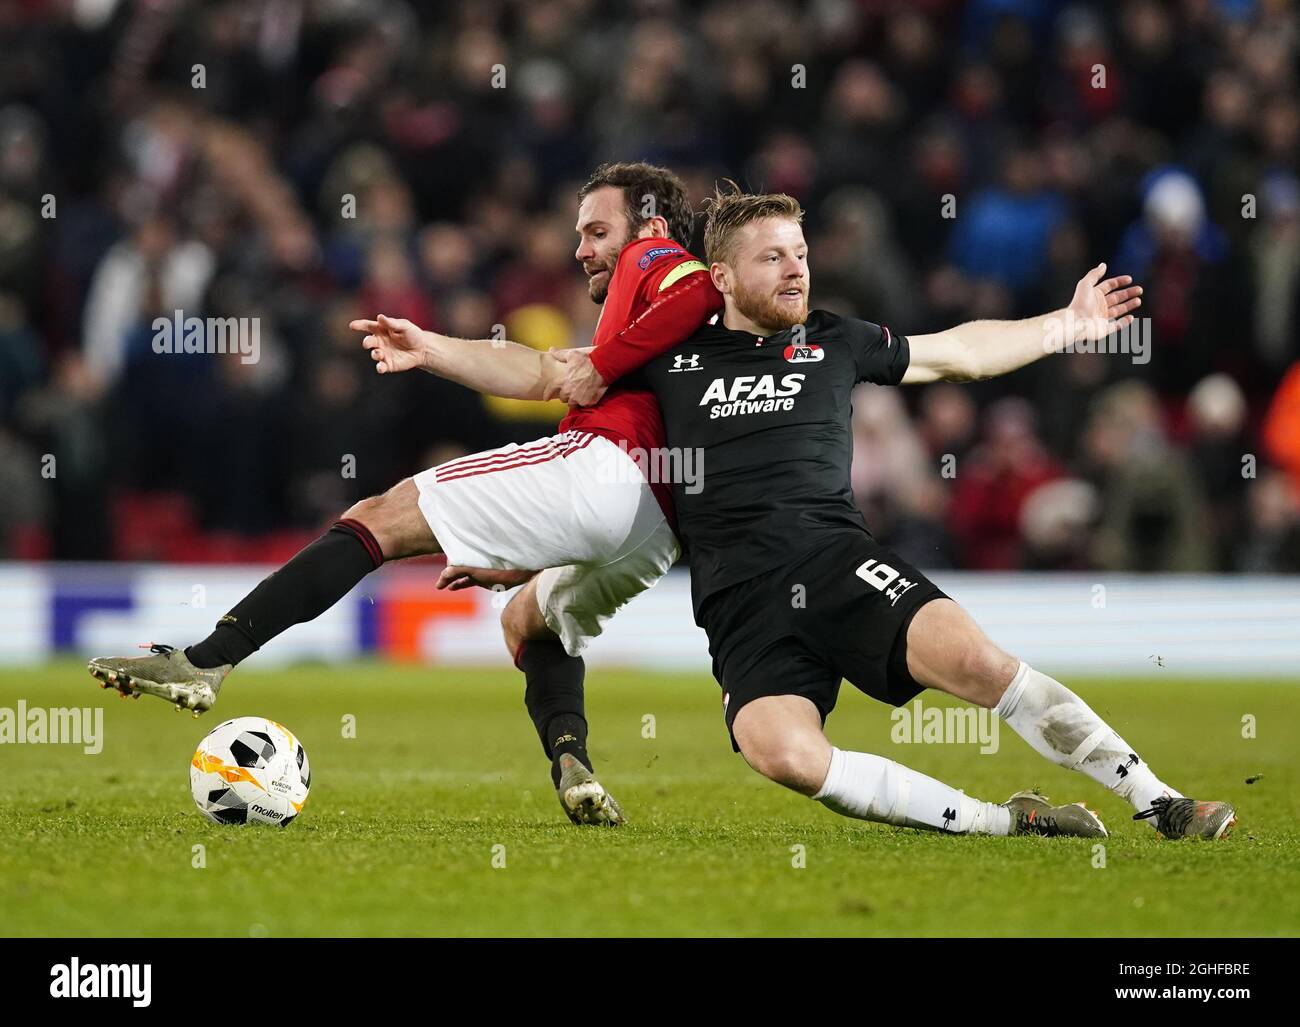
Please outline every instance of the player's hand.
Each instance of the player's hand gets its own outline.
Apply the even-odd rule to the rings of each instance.
[[[1124,275],[1102,280],[1107,266],[1102,263],[1092,269],[1078,282],[1068,310],[1075,322],[1075,341],[1098,340],[1113,332],[1127,327],[1135,319],[1131,313],[1141,305],[1142,286],[1133,286],[1131,276]]]
[[[609,387],[594,366],[587,350],[571,349],[555,351],[556,359],[564,364],[564,371],[557,384],[559,398],[570,405],[581,406],[592,406],[600,400]]]
[[[540,371],[542,388],[542,400],[549,401],[560,397],[560,385],[566,372],[566,365],[564,355],[570,351],[563,349],[552,349],[542,353],[541,367]]]
[[[424,366],[425,333],[411,321],[379,314],[376,320],[360,319],[350,322],[350,327],[354,330],[366,333],[362,345],[369,351],[378,373],[383,374],[412,370]]]
[[[525,583],[538,572],[533,570],[504,570],[447,565],[442,571],[436,584],[436,588],[455,591],[473,587],[494,588],[511,588]]]

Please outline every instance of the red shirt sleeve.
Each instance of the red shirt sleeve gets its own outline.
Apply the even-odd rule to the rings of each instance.
[[[607,385],[682,342],[723,307],[722,296],[713,285],[706,270],[698,270],[690,273],[655,297],[648,308],[619,332],[594,348],[590,360]]]

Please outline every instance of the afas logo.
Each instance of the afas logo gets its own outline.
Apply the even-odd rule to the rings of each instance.
[[[813,343],[805,343],[801,344],[793,344],[786,346],[783,352],[784,359],[791,363],[799,363],[818,362],[824,359],[825,353],[821,346]]]
[[[699,405],[711,404],[710,419],[745,414],[793,410],[795,398],[801,390],[805,374],[789,374],[781,377],[778,384],[775,375],[739,376],[729,382],[723,378],[714,379],[704,392]]]
[[[782,376],[779,386],[773,374],[759,376],[738,376],[729,382],[724,378],[715,378],[706,389],[700,401],[701,406],[710,402],[734,402],[745,400],[792,397],[800,392],[805,374],[790,374]]]

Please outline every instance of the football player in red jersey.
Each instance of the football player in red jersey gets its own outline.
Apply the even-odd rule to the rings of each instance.
[[[92,675],[125,694],[158,696],[199,714],[212,706],[229,670],[285,629],[320,615],[384,561],[445,552],[444,586],[527,582],[502,615],[507,644],[526,679],[526,703],[548,756],[561,805],[574,823],[620,824],[623,812],[594,776],[587,752],[581,650],[617,609],[656,582],[678,558],[668,481],[650,481],[659,462],[645,457],[664,450],[664,430],[654,396],[633,381],[629,372],[684,339],[723,306],[704,265],[686,250],[694,216],[682,182],[668,170],[638,163],[603,165],[580,191],[577,258],[588,275],[591,298],[603,307],[589,361],[584,380],[557,378],[566,368],[528,347],[504,341],[451,339],[386,316],[353,322],[381,374],[421,368],[488,394],[520,399],[589,398],[596,378],[608,391],[590,407],[573,407],[554,436],[449,461],[404,480],[385,493],[354,504],[334,526],[241,600],[203,641],[184,649],[157,644],[148,657],[92,659]]]

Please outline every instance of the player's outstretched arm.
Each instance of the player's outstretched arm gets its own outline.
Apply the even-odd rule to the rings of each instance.
[[[366,333],[363,342],[380,374],[420,369],[486,394],[515,399],[540,400],[553,398],[557,391],[554,379],[558,372],[553,362],[544,362],[540,351],[506,340],[489,339],[475,340],[458,339],[423,330],[410,321],[380,314],[375,320],[359,319],[349,323],[352,329]]]
[[[910,363],[901,383],[918,384],[940,380],[965,381],[992,378],[1023,367],[1047,355],[1086,341],[1095,341],[1128,326],[1134,319],[1131,312],[1141,305],[1142,287],[1133,285],[1129,275],[1103,279],[1107,266],[1103,263],[1093,268],[1078,282],[1070,305],[1043,316],[1016,321],[983,320],[966,323],[946,331],[927,335],[909,336]]]

